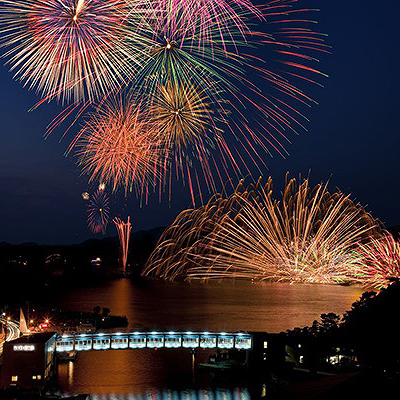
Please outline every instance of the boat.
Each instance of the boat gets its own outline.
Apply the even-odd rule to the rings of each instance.
[[[57,353],[58,360],[61,362],[66,361],[75,361],[75,360],[77,356],[77,351],[75,350],[68,352],[63,352]]]
[[[209,357],[208,363],[200,363],[198,367],[215,370],[234,370],[243,369],[247,367],[246,363],[232,357],[231,353],[226,352],[222,353],[217,353]]]

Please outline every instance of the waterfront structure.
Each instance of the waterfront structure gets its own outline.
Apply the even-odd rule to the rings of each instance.
[[[1,387],[5,387],[16,386],[24,388],[42,387],[55,372],[55,355],[57,334],[53,332],[45,332],[26,335],[14,340],[4,343],[3,350],[3,362],[1,374]]]
[[[172,331],[166,332],[127,332],[105,333],[65,335],[57,337],[56,351],[61,353],[75,351],[101,350],[132,349],[151,348],[149,349],[162,348],[214,349],[226,349],[251,350],[253,343],[253,336],[247,333],[241,332],[230,333],[226,332],[212,333],[214,332],[176,332]]]

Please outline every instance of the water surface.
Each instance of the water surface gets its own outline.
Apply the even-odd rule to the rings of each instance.
[[[64,309],[90,311],[97,305],[110,308],[112,314],[127,316],[129,321],[127,330],[224,331],[255,331],[278,332],[309,325],[324,312],[344,313],[360,296],[363,290],[355,287],[320,285],[296,285],[272,283],[227,282],[195,283],[169,283],[153,281],[138,284],[126,279],[118,279],[88,288],[75,288],[61,295],[58,302]],[[188,350],[174,350],[170,349],[146,350],[125,350],[95,351],[79,354],[76,363],[61,364],[59,370],[59,384],[63,392],[74,393],[92,393],[100,396],[107,394],[107,398],[155,398],[248,398],[246,378],[235,379],[234,383],[221,376],[211,376],[192,367],[192,356]],[[209,353],[199,350],[196,355],[196,363],[207,360]]]

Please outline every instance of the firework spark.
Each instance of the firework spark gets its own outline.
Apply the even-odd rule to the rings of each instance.
[[[46,99],[58,98],[64,101],[72,101],[92,100],[100,97],[121,85],[140,63],[140,51],[135,46],[136,42],[143,42],[144,38],[137,32],[129,30],[129,41],[125,40],[128,34],[127,14],[131,20],[135,18],[134,13],[124,0],[111,0],[107,1],[95,0],[5,0],[0,4],[1,44],[8,48],[5,55],[16,77],[25,83],[30,88],[42,92]]]
[[[120,99],[109,101],[99,107],[83,127],[73,143],[82,171],[90,176],[90,181],[97,180],[105,184],[110,184],[114,191],[119,186],[123,186],[127,192],[134,186],[142,191],[150,181],[156,179],[159,153],[154,133],[150,130],[147,121],[142,114],[141,107],[128,99]]]
[[[355,256],[359,263],[358,269],[355,270],[354,281],[361,284],[366,287],[381,289],[387,286],[391,281],[400,279],[400,244],[389,232],[385,232],[382,236],[373,238],[367,244],[361,244],[359,249],[355,252]]]
[[[172,31],[176,32],[179,31],[181,35],[191,41],[192,45],[201,48],[212,45],[215,32],[218,32],[218,36],[222,43],[229,42],[230,38],[238,33],[244,38],[249,31],[247,21],[253,17],[260,20],[263,19],[263,12],[253,4],[251,0],[199,0],[195,1],[189,0],[151,0],[153,12],[148,13],[148,18],[152,19],[154,24],[164,35],[168,35]]]
[[[191,88],[195,88],[198,100],[204,98],[206,103],[202,110],[202,119],[195,127],[197,135],[188,127],[177,131],[181,140],[183,134],[196,139],[183,158],[179,153],[183,147],[175,146],[170,158],[172,164],[168,171],[177,171],[177,177],[188,181],[194,205],[193,191],[201,193],[198,176],[204,177],[202,185],[214,194],[230,177],[249,175],[255,165],[260,171],[265,162],[265,153],[277,152],[282,155],[286,153],[284,141],[289,142],[289,132],[303,130],[306,119],[301,110],[316,103],[301,90],[302,81],[313,82],[313,76],[324,75],[310,66],[317,61],[311,54],[327,51],[322,36],[305,27],[309,24],[306,20],[291,19],[295,2],[281,0],[278,8],[274,0],[267,9],[269,33],[251,32],[247,40],[235,29],[222,40],[216,26],[209,34],[209,43],[202,46],[193,45],[193,37],[186,36],[182,14],[173,23],[169,21],[159,29],[153,26],[148,29],[154,44],[141,50],[149,55],[143,62],[143,69],[136,74],[132,89],[144,104],[149,104],[150,109],[154,108],[154,103],[162,103],[163,109],[174,98],[180,97]],[[252,46],[269,57],[268,64],[256,54]],[[300,14],[307,10],[297,9]],[[163,129],[171,134],[174,130]],[[168,135],[164,143],[170,142]],[[250,81],[247,76],[251,76],[255,79]]]
[[[95,111],[101,114],[97,119],[93,116],[87,127],[83,129],[71,146],[85,142],[78,152],[83,169],[92,179],[103,178],[115,188],[122,186],[129,191],[136,181],[143,188],[148,175],[156,176],[152,182],[161,180],[160,193],[168,184],[170,198],[172,175],[189,186],[194,206],[197,191],[202,203],[202,190],[214,193],[231,178],[251,175],[255,166],[260,172],[265,164],[265,153],[286,154],[285,143],[290,141],[290,132],[298,133],[308,121],[302,112],[315,103],[303,90],[303,84],[318,84],[315,79],[323,74],[315,68],[318,54],[329,52],[323,36],[310,29],[314,24],[305,17],[309,11],[298,6],[297,0],[268,0],[260,10],[249,0],[114,0],[104,2],[97,0],[5,0],[0,7],[2,45],[8,48],[5,55],[17,77],[30,87],[42,92],[46,99],[58,98],[67,101],[74,100],[49,126],[48,134],[75,114],[71,127],[96,100],[101,101]],[[136,121],[142,126],[148,114],[159,130],[157,138],[164,147],[156,150],[161,168],[159,175],[148,173],[148,164],[156,164],[152,151],[142,150],[155,147],[138,141],[151,142],[149,128],[146,135],[135,135],[134,151],[125,151],[130,145],[118,146],[118,155],[110,153],[110,142],[105,137],[117,139],[115,123],[111,123],[110,135],[102,124],[100,134],[93,131],[90,139],[87,135],[103,116],[101,104],[116,93],[129,93],[146,112]],[[266,32],[250,31],[251,20],[263,19]],[[173,118],[163,111],[171,106],[179,115]],[[187,108],[179,116],[180,103]],[[108,150],[100,146],[101,140],[108,144]],[[128,107],[123,110],[132,121]],[[122,155],[127,155],[128,162],[122,160]],[[112,113],[110,106],[105,113]]]
[[[96,234],[99,233],[105,234],[110,215],[109,214],[109,200],[107,195],[104,191],[98,190],[93,195],[88,205],[87,211],[88,213],[88,226],[91,231]]]
[[[287,182],[281,201],[273,198],[272,181],[271,177],[263,187],[260,180],[246,189],[241,183],[230,197],[216,196],[205,206],[195,210],[184,211],[167,230],[162,236],[145,269],[144,274],[159,276],[166,279],[175,279],[182,277],[193,279],[230,278],[241,278],[257,280],[315,283],[341,283],[349,281],[351,276],[359,261],[353,254],[355,247],[373,233],[378,224],[363,208],[341,192],[329,193],[326,185],[321,184],[311,188],[307,179],[298,185],[293,179]]]
[[[161,139],[165,144],[167,148],[175,146],[178,147],[187,147],[191,144],[197,144],[201,139],[210,124],[211,114],[209,100],[201,91],[197,91],[195,87],[191,86],[180,86],[168,84],[165,86],[161,86],[159,90],[151,100],[152,101],[149,113],[150,119],[150,123],[154,125],[155,131],[159,134]]]
[[[127,223],[118,218],[114,218],[113,221],[116,227],[118,234],[120,242],[121,252],[121,261],[123,273],[126,273],[127,259],[128,258],[129,244],[131,229],[132,227],[130,222],[130,218],[128,215]]]

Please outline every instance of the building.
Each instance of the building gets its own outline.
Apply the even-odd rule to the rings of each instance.
[[[254,370],[264,373],[265,371],[278,373],[287,368],[291,368],[295,365],[296,361],[293,353],[293,349],[288,345],[286,335],[283,333],[274,333],[250,332],[253,338],[253,345],[249,355],[249,366]]]
[[[1,374],[1,387],[5,387],[16,386],[26,388],[42,387],[48,381],[55,371],[55,363],[56,333],[52,332],[45,332],[26,335],[12,341],[4,343],[3,352],[3,362]]]

